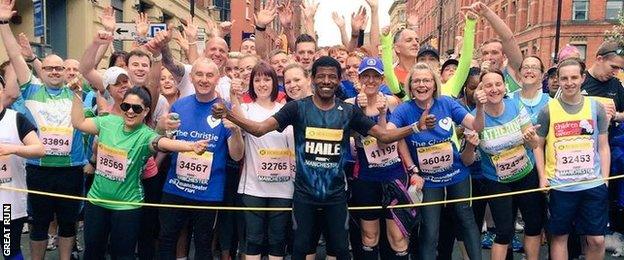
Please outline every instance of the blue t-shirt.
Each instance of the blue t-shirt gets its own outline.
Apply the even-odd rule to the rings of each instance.
[[[512,182],[521,179],[533,170],[535,162],[532,149],[527,149],[524,144],[522,128],[531,124],[529,115],[522,105],[511,99],[503,99],[505,108],[501,115],[495,117],[485,113],[484,118],[485,127],[479,134],[480,142],[478,149],[481,159],[481,168],[485,177],[491,180],[501,182]],[[474,116],[477,110],[471,112]]]
[[[217,102],[223,102],[218,98],[206,103],[197,101],[196,94],[179,99],[172,106],[170,111],[179,114],[181,124],[176,134],[176,139],[191,142],[203,139],[209,140],[205,154],[199,156],[192,152],[186,153],[171,153],[171,164],[163,190],[164,192],[194,200],[203,201],[222,201],[224,196],[226,160],[228,156],[228,149],[227,140],[231,135],[230,130],[225,127],[220,119],[214,119],[211,114],[212,105]]]
[[[358,164],[355,170],[359,179],[369,181],[391,181],[401,177],[405,174],[404,168],[398,153],[398,141],[391,144],[378,145],[380,144],[374,137],[368,136],[358,136],[355,140],[356,144],[357,160]],[[369,116],[369,118],[375,122],[379,122],[379,115],[375,116]],[[386,113],[386,119],[390,119],[391,111],[388,109]],[[359,107],[357,104],[357,96],[354,104]]]
[[[443,187],[458,183],[464,180],[469,174],[469,169],[462,163],[461,158],[456,146],[452,141],[454,130],[453,123],[460,125],[469,112],[465,108],[453,99],[444,95],[435,99],[430,109],[429,114],[435,115],[437,121],[434,129],[430,129],[424,130],[419,133],[414,133],[405,138],[411,157],[418,166],[421,176],[425,181],[424,187],[429,188]],[[398,106],[394,111],[389,121],[399,128],[411,125],[419,120],[424,110],[417,105],[414,101],[409,101]]]
[[[525,99],[521,97],[521,90],[517,90],[510,95],[512,99],[518,104],[522,104],[528,113],[530,117],[532,124],[536,125],[539,112],[549,103],[547,102],[551,99],[549,95],[538,91],[538,95],[535,99],[529,100]]]
[[[314,103],[311,96],[302,99],[289,102],[273,116],[279,124],[278,131],[283,131],[287,126],[292,125],[293,129],[295,145],[296,171],[293,200],[297,200],[315,204],[327,204],[342,203],[346,201],[346,178],[344,168],[350,144],[349,139],[351,131],[355,130],[362,135],[367,135],[369,130],[376,124],[365,115],[360,108],[336,98],[334,107],[328,110],[321,110]]]
[[[341,80],[342,89],[344,93],[345,97],[345,99],[356,97],[358,95],[358,91],[355,87],[354,83],[348,80],[343,80],[342,82]],[[384,84],[380,86],[379,91],[386,95],[393,95],[393,93],[392,93],[387,85]]]

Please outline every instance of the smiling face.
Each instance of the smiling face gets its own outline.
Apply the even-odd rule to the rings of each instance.
[[[275,70],[278,77],[282,77],[284,76],[283,71],[285,67],[288,63],[289,62],[289,58],[287,54],[281,52],[274,55],[270,58],[270,63],[271,67]]]
[[[231,79],[238,78],[240,74],[239,63],[239,59],[237,58],[230,58],[226,63],[224,70],[225,73],[227,77],[228,77]]]
[[[528,57],[523,60],[520,70],[520,75],[522,84],[526,85],[530,85],[532,86],[540,84],[543,77],[542,66],[541,62],[537,58],[533,57]]]
[[[410,91],[412,98],[422,103],[428,103],[433,97],[436,90],[436,84],[435,79],[430,70],[422,69],[417,69],[412,73],[411,78],[410,87]]]
[[[111,96],[115,102],[116,104],[120,104],[126,92],[130,87],[130,81],[128,76],[122,74],[117,77],[116,83],[108,86],[108,90]]]
[[[485,44],[481,47],[481,58],[482,62],[485,61],[490,61],[490,69],[501,69],[504,63],[505,57],[503,53],[502,43],[496,41]]]
[[[581,86],[585,79],[585,75],[582,75],[580,67],[577,65],[570,65],[566,66],[563,66],[558,69],[558,80],[559,88],[562,88],[561,96],[569,100],[575,97],[580,93]]]
[[[369,95],[373,95],[378,93],[379,89],[383,81],[383,75],[372,69],[368,69],[359,75],[359,81],[362,86],[362,90],[365,94]]]
[[[257,96],[257,99],[271,99],[271,94],[273,90],[273,81],[271,77],[267,75],[255,75],[253,81],[253,89]]]
[[[130,94],[123,99],[123,103],[126,103],[132,106],[140,106],[144,110],[139,113],[132,108],[128,110],[123,112],[124,122],[127,128],[133,129],[139,126],[143,123],[146,116],[149,110],[149,107],[145,106],[144,102],[138,95]]]
[[[483,75],[481,85],[487,97],[488,103],[492,104],[496,104],[501,103],[506,93],[506,88],[503,77],[499,74],[490,72]]]
[[[404,29],[401,33],[399,38],[394,45],[397,55],[402,56],[409,58],[416,58],[420,47],[418,35],[414,30],[408,29]]]
[[[300,99],[309,95],[311,91],[311,81],[309,77],[306,77],[304,71],[300,68],[293,68],[288,70],[284,73],[284,77],[285,89],[287,95],[294,100]]]
[[[227,59],[228,48],[227,44],[223,38],[215,37],[206,42],[206,47],[204,50],[204,56],[210,59],[219,67],[223,67]]]
[[[147,85],[147,81],[150,68],[150,58],[147,56],[132,55],[128,60],[128,71],[130,78],[131,83],[136,86],[143,86]]]
[[[173,76],[168,69],[164,68],[163,68],[161,72],[160,83],[161,88],[161,92],[164,96],[168,97],[177,95],[178,94],[178,90],[176,86],[175,80]]]
[[[315,57],[316,49],[316,44],[313,42],[300,42],[300,43],[296,45],[295,57],[296,61],[300,63],[305,69],[310,70],[312,66]]]
[[[51,86],[59,87],[63,85],[65,81],[63,77],[64,71],[63,60],[59,56],[55,55],[48,55],[42,62],[42,72],[41,79],[44,84]]]
[[[63,65],[65,69],[64,72],[64,78],[66,83],[70,81],[80,74],[79,71],[79,67],[80,63],[77,60],[73,59],[69,59],[65,60]]]
[[[258,62],[257,58],[253,56],[248,56],[239,60],[239,75],[241,79],[244,86],[248,86],[248,85],[250,81],[251,72]]]
[[[358,72],[359,66],[362,60],[359,57],[355,56],[351,56],[346,59],[346,65],[345,69],[347,77],[351,82],[356,82],[358,78]]]
[[[319,98],[324,99],[330,99],[334,98],[336,89],[339,86],[340,80],[337,69],[336,67],[324,67],[320,66],[316,69],[316,73],[313,80],[315,87],[315,93]]]
[[[214,93],[214,91],[219,79],[219,73],[217,65],[209,60],[202,60],[194,62],[191,74],[191,81],[195,88],[196,93],[198,96],[211,97]]]

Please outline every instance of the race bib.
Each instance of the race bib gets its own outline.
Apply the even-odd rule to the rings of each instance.
[[[100,175],[108,179],[115,181],[123,182],[125,180],[128,166],[127,151],[122,150],[99,143],[97,153],[97,160],[96,169],[95,173]]]
[[[289,149],[259,149],[258,152],[260,163],[258,170],[257,175],[260,181],[271,182],[282,182],[290,180],[291,174],[291,153]]]
[[[176,169],[176,172],[178,179],[188,182],[193,183],[203,184],[207,184],[210,177],[213,158],[213,153],[209,152],[205,152],[201,155],[199,155],[194,152],[185,152],[183,153],[178,153]]]
[[[558,179],[574,181],[592,179],[596,177],[593,172],[594,168],[594,140],[586,138],[579,137],[577,138],[558,141],[554,143],[556,158],[556,164],[555,175]]]
[[[0,184],[5,183],[11,182],[12,178],[12,173],[9,162],[10,162],[10,158],[9,154],[4,156],[0,156]]]
[[[73,138],[73,128],[69,127],[58,127],[42,126],[40,129],[40,138],[45,148],[45,155],[66,156],[70,155],[71,151],[72,144]]]
[[[362,144],[366,155],[367,161],[371,164],[384,164],[399,157],[398,156],[397,143],[395,142],[384,147],[383,148],[379,147],[378,143],[376,138],[368,136],[362,139]]]
[[[419,161],[419,167],[422,172],[431,173],[441,172],[447,170],[452,167],[453,159],[453,151],[451,142],[446,142],[430,146],[417,148],[417,153]]]
[[[499,180],[503,181],[513,176],[522,172],[526,168],[530,166],[530,162],[525,149],[522,145],[520,145],[513,148],[509,149],[503,151],[499,154],[491,156],[492,161],[496,169],[497,177],[498,175]]]

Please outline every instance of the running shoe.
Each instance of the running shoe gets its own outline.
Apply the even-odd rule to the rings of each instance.
[[[26,234],[29,233],[30,229],[29,231],[29,227],[28,223],[24,223],[22,231],[22,234]]]
[[[513,252],[523,252],[523,244],[518,235],[516,234],[514,234],[511,245],[512,247]]]
[[[483,236],[481,243],[483,249],[491,249],[493,245],[495,236],[495,234],[487,230]]]
[[[48,241],[46,249],[48,251],[52,251],[57,249],[57,237],[56,235],[52,235],[48,234]]]

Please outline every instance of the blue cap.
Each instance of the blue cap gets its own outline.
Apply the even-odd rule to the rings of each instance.
[[[363,72],[367,70],[372,69],[376,71],[380,74],[383,75],[384,73],[382,61],[379,58],[365,57],[360,64],[358,71],[358,74],[362,74]]]

